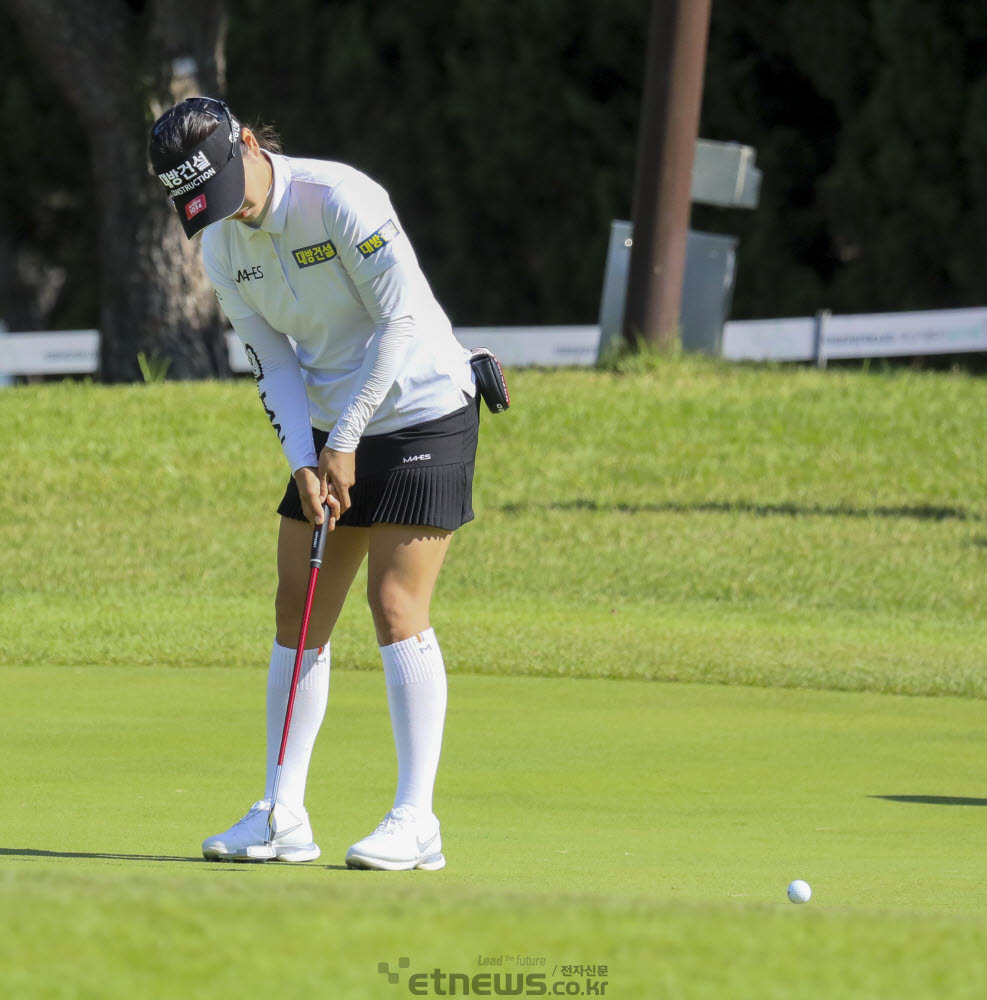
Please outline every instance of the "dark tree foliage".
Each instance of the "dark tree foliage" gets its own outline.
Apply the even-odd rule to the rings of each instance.
[[[349,161],[385,183],[442,302],[457,324],[594,322],[597,315],[610,221],[629,217],[650,0],[527,0],[522,5],[479,0],[280,0],[232,0],[226,46],[226,96],[243,119],[278,124],[288,153]],[[987,282],[987,0],[714,0],[701,127],[703,137],[754,145],[764,178],[757,211],[693,208],[692,227],[740,236],[735,316],[805,315],[823,307],[844,312],[983,304]],[[0,195],[0,316],[39,326],[105,326],[106,256],[97,252],[101,192],[93,188],[94,168],[88,142],[93,128],[32,45],[26,46],[9,11],[35,8],[34,0],[0,0],[0,124],[6,137],[0,156],[6,182]],[[183,39],[179,31],[154,38],[164,7],[197,10],[190,0],[70,0],[68,9],[91,9],[105,41],[124,20],[135,82],[164,73]],[[141,123],[118,133],[116,155],[136,162]],[[190,276],[177,296],[164,280],[154,308],[202,289]],[[167,272],[166,240],[151,248],[147,272]],[[101,109],[103,116],[128,113],[118,95]]]
[[[714,4],[702,132],[710,138],[733,139],[756,147],[764,176],[761,207],[752,214],[696,209],[693,222],[741,235],[735,314],[749,316],[801,315],[824,307],[843,312],[957,307],[984,303],[987,251],[987,2],[940,0],[746,0],[719,0]]]
[[[289,152],[349,161],[379,179],[388,189],[439,296],[455,322],[466,324],[593,321],[598,306],[610,219],[628,216],[648,0],[528,0],[524,4],[437,0],[380,0],[375,4],[289,0],[274,7],[259,0],[245,0],[229,34],[229,94],[245,114],[274,119],[281,125]],[[285,15],[307,27],[301,37],[278,37]]]
[[[4,180],[0,208],[0,317],[13,330],[93,327],[98,317],[98,277],[91,259],[91,246],[70,237],[93,201],[90,174],[85,165],[71,109],[48,79],[35,72],[16,35],[0,28],[0,66],[4,67],[0,98],[0,175]]]
[[[147,133],[155,117],[177,99],[206,86],[217,88],[222,75],[223,2],[203,4],[189,0],[149,0],[145,3],[98,0],[3,0],[7,29],[30,59],[7,68],[11,98],[3,107],[6,124],[24,139],[23,148],[4,151],[24,173],[41,166],[26,188],[39,199],[26,207],[15,204],[20,192],[5,187],[3,215],[14,222],[0,241],[15,259],[14,282],[32,256],[40,262],[39,286],[57,284],[58,273],[71,271],[77,287],[98,289],[96,324],[101,332],[100,376],[111,382],[137,379],[139,354],[168,360],[173,377],[198,377],[228,371],[217,305],[199,264],[198,248],[186,242],[173,211],[147,161]],[[57,94],[61,106],[56,110],[44,103]],[[51,178],[51,187],[38,190],[44,176]],[[52,231],[63,248],[52,247]]]

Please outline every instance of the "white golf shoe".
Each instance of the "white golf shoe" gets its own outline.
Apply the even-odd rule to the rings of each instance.
[[[225,832],[206,839],[202,845],[203,857],[209,860],[232,861],[261,861],[272,860],[295,863],[316,860],[322,852],[313,841],[312,831],[307,812],[302,809],[300,813],[290,810],[280,801],[275,808],[273,841],[267,844],[267,832],[269,801],[263,800],[254,804],[246,815]]]
[[[415,869],[438,870],[445,866],[445,859],[441,851],[440,823],[434,815],[403,804],[391,810],[373,833],[350,847],[345,857],[346,865],[352,868],[395,871]]]

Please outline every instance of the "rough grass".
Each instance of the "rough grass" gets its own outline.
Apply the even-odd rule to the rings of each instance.
[[[940,373],[883,373],[747,368],[679,358],[635,374],[524,371],[511,373],[513,409],[501,417],[484,414],[476,489],[477,521],[459,532],[438,589],[433,613],[453,671],[644,678],[984,697],[987,693],[987,590],[982,586],[987,550],[987,464],[981,460],[981,429],[987,384],[973,377]],[[0,490],[0,662],[256,666],[271,635],[275,506],[286,470],[250,382],[109,387],[73,384],[20,387],[0,393],[0,424],[6,473]],[[377,662],[359,582],[336,633],[337,648],[353,668],[374,668]]]

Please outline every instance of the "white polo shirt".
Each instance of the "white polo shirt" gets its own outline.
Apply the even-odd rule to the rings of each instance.
[[[382,434],[451,413],[464,405],[464,395],[475,395],[468,353],[455,339],[448,319],[435,299],[385,190],[360,171],[340,163],[266,154],[273,167],[273,187],[267,211],[257,229],[230,219],[210,226],[203,232],[203,260],[222,308],[246,346],[264,403],[280,437],[293,471],[303,464],[313,464],[310,426],[330,431],[367,382],[367,351],[378,327],[367,305],[368,285],[388,271],[390,299],[398,303],[400,315],[413,318],[413,333],[392,384],[372,414],[357,421],[365,434]],[[308,406],[297,407],[269,376],[284,353],[274,338],[291,338]],[[279,405],[272,407],[272,389]]]

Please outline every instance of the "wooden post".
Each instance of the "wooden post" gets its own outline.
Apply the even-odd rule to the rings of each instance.
[[[640,339],[669,350],[677,341],[690,209],[691,175],[699,122],[707,41],[712,0],[653,0],[638,146],[633,203],[633,238],[624,321],[624,337],[634,346]]]

